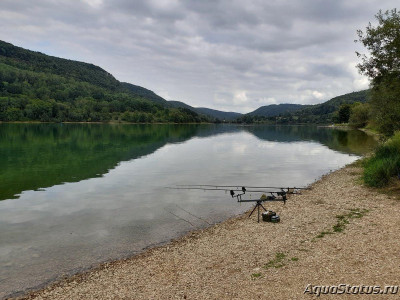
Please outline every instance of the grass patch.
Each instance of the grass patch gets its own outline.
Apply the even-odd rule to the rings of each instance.
[[[348,213],[336,216],[337,222],[333,225],[332,230],[334,231],[323,231],[316,236],[312,241],[315,241],[316,238],[322,238],[326,235],[331,234],[343,232],[345,229],[347,224],[350,224],[349,219],[360,218],[362,218],[365,214],[369,212],[369,210],[365,209],[361,209],[355,208],[357,209],[351,209]]]
[[[277,268],[275,269],[281,268],[285,266],[287,262],[295,262],[299,260],[299,258],[297,257],[291,257],[289,260],[286,254],[281,252],[277,252],[275,255],[275,258],[271,260],[263,266],[263,268],[268,269],[273,268]],[[305,249],[301,249],[308,252],[310,250]],[[254,273],[252,276],[253,277]]]
[[[338,215],[336,216],[337,220],[337,222],[333,227],[333,232],[343,232],[346,227],[347,224],[349,224],[349,219],[360,218],[362,218],[365,214],[369,212],[369,210],[365,209],[361,209],[355,208],[357,209],[350,209],[350,212],[346,214]]]
[[[320,233],[315,237],[318,238],[322,238],[326,235],[331,234],[333,234],[333,232],[329,231],[324,231]]]
[[[254,279],[262,277],[262,274],[261,273],[254,273],[250,276]]]
[[[285,265],[284,261],[286,257],[286,254],[279,252],[275,254],[275,258],[271,260],[266,264],[265,263],[264,268],[280,268],[284,266]]]
[[[362,178],[364,182],[367,186],[380,188],[388,185],[391,178],[400,173],[400,132],[396,132],[394,136],[383,144],[377,148],[374,154],[371,158],[365,160],[364,164],[364,170]]]
[[[336,216],[337,220],[337,222],[333,227],[333,231],[336,232],[343,232],[347,224],[349,224],[349,222],[347,218],[347,214],[345,215],[340,215]]]

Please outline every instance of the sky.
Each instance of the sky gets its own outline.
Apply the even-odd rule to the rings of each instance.
[[[246,113],[264,105],[284,103],[314,104],[323,102],[339,95],[368,88],[368,79],[358,73],[356,65],[359,61],[354,51],[366,52],[360,43],[355,43],[357,29],[365,29],[369,22],[375,23],[374,15],[380,10],[396,9],[397,0],[268,0],[142,0],[0,0],[0,39],[21,47],[51,55],[95,64],[114,75],[118,80],[142,86],[153,91],[168,100],[178,100],[193,106]]]

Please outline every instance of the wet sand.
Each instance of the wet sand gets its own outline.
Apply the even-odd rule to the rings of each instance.
[[[355,166],[349,166],[325,176],[300,195],[292,195],[285,205],[278,203],[266,203],[267,208],[275,211],[281,216],[281,223],[257,223],[256,216],[242,215],[206,229],[193,232],[166,245],[151,249],[135,257],[105,264],[96,269],[67,279],[25,296],[26,299],[305,299],[316,297],[304,293],[307,285],[400,285],[400,201],[364,187],[358,183],[361,170]],[[368,298],[368,295],[351,295],[343,294],[340,299]],[[397,295],[387,295],[385,299],[396,299]]]

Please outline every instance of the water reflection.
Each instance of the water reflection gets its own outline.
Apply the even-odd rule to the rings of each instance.
[[[102,176],[121,162],[139,158],[150,154],[169,143],[180,143],[196,137],[207,137],[225,133],[249,132],[262,140],[282,142],[307,141],[315,141],[325,145],[333,150],[360,155],[375,145],[374,139],[359,131],[344,131],[305,126],[253,126],[179,125],[115,125],[81,124],[0,124],[0,167],[2,171],[0,175],[0,200],[15,198],[22,192],[28,190],[36,190],[67,182],[76,182],[86,179]]]
[[[314,141],[325,145],[331,149],[337,151],[359,155],[365,154],[376,146],[376,141],[373,137],[368,135],[361,131],[355,130],[345,130],[328,128],[313,126],[251,126],[246,128],[246,130],[263,140],[282,142],[286,143],[298,141]]]

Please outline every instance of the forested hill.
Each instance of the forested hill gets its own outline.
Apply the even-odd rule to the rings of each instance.
[[[169,106],[177,108],[186,108],[193,111],[211,118],[215,121],[231,121],[242,116],[242,114],[241,113],[233,112],[228,112],[202,107],[193,107],[183,102],[171,100],[167,102]]]
[[[263,106],[259,108],[252,112],[248,113],[248,115],[253,116],[258,116],[271,117],[276,116],[290,112],[292,112],[307,107],[307,105],[295,104],[273,104],[271,105]]]
[[[112,90],[116,90],[120,83],[112,75],[101,68],[92,64],[65,59],[46,55],[42,53],[24,49],[2,41],[0,41],[0,50],[1,62],[22,70],[58,75],[77,80],[77,81],[86,82],[94,85]]]
[[[0,40],[0,121],[27,121],[31,120],[48,121],[108,121],[112,120],[136,122],[195,122],[208,121],[208,119],[192,111],[182,108],[166,108],[167,101],[150,90],[127,83],[120,82],[109,73],[95,65],[50,56],[21,48]]]
[[[284,112],[279,114],[267,116],[263,115],[255,115],[252,113],[247,114],[236,120],[238,123],[255,123],[260,122],[285,124],[300,123],[310,123],[314,124],[319,123],[328,123],[337,122],[339,108],[343,104],[352,104],[357,102],[364,103],[367,101],[369,90],[358,91],[335,97],[323,103],[312,105],[303,106],[290,112]]]
[[[344,104],[352,104],[356,102],[364,103],[367,101],[369,90],[361,90],[363,91],[354,92],[339,96],[333,98],[323,103],[310,106],[292,113],[288,117],[297,122],[302,123],[330,123],[337,122],[337,114],[341,105]]]
[[[161,97],[156,94],[152,91],[142,87],[128,83],[122,82],[121,85],[123,91],[128,91],[128,92],[141,97],[148,99],[152,101],[160,104],[164,106],[166,106],[168,101]]]
[[[205,115],[213,117],[222,121],[225,120],[229,121],[237,118],[243,115],[241,113],[233,112],[227,112],[213,109],[202,107],[196,107],[196,112],[201,113]]]

